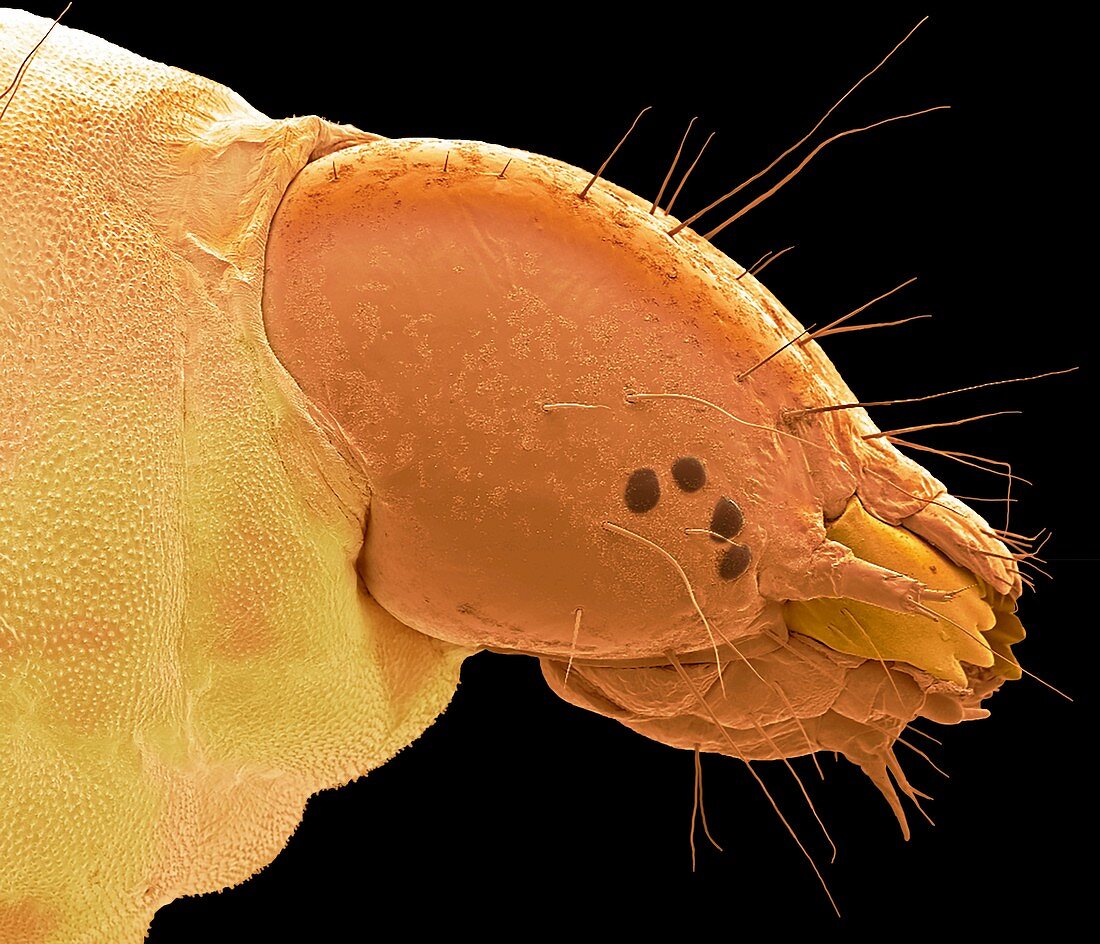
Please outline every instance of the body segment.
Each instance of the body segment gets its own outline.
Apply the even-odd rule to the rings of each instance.
[[[463,651],[410,632],[358,592],[354,561],[361,539],[365,492],[345,467],[324,457],[330,447],[293,386],[261,344],[260,297],[265,229],[288,181],[311,157],[368,136],[309,118],[274,123],[213,82],[143,60],[83,33],[58,27],[34,60],[0,127],[4,267],[0,281],[0,677],[0,937],[7,941],[138,941],[157,907],[178,896],[238,884],[275,856],[295,826],[308,795],[376,767],[417,735],[450,700]],[[0,70],[9,75],[49,25],[38,17],[0,13]]]

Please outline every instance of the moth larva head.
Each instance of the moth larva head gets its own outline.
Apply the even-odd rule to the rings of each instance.
[[[353,445],[372,497],[358,567],[366,587],[383,607],[415,630],[462,645],[538,654],[551,687],[567,698],[668,743],[766,758],[835,749],[859,763],[890,796],[885,759],[899,728],[921,712],[942,721],[977,716],[981,699],[1013,672],[1006,644],[1018,630],[1000,597],[997,621],[982,609],[975,631],[1003,651],[1000,665],[962,668],[934,644],[935,621],[919,627],[930,642],[904,671],[888,672],[873,646],[900,621],[867,626],[872,642],[830,647],[830,614],[791,606],[829,534],[859,493],[912,530],[906,552],[924,554],[924,539],[1004,593],[1013,587],[1009,564],[985,554],[984,523],[967,508],[913,501],[913,488],[936,494],[943,486],[880,439],[864,410],[811,414],[811,422],[786,422],[800,407],[855,399],[817,343],[787,344],[805,329],[744,269],[687,229],[670,238],[671,223],[646,201],[601,180],[580,196],[591,175],[547,158],[474,142],[405,140],[358,146],[307,166],[290,188],[273,222],[268,245],[263,311],[269,342],[282,364]],[[721,686],[720,729],[697,697]],[[671,667],[674,652],[694,690]]]
[[[290,188],[271,226],[263,309],[271,347],[308,396],[331,411],[362,456],[372,496],[360,573],[380,604],[414,628],[455,642],[566,657],[574,648],[575,612],[583,611],[574,653],[589,659],[653,659],[667,651],[709,650],[718,634],[738,637],[779,614],[758,592],[757,573],[795,537],[821,524],[821,485],[810,480],[797,438],[775,430],[781,407],[797,405],[801,387],[820,382],[813,348],[742,385],[736,376],[799,325],[736,264],[688,232],[671,239],[668,219],[650,214],[648,202],[602,181],[579,197],[591,175],[547,158],[476,142],[383,141],[337,153],[307,167]],[[835,504],[846,486],[841,482],[825,500]]]

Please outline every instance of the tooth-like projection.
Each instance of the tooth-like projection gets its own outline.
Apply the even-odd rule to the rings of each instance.
[[[915,513],[901,520],[900,524],[949,557],[981,578],[999,595],[1017,597],[1022,589],[1021,574],[1004,545],[994,537],[989,524],[979,518],[971,508],[949,494],[944,493]]]
[[[857,498],[852,500],[842,516],[827,527],[829,539],[848,547],[860,558],[920,582],[932,590],[961,591],[948,601],[928,601],[920,613],[902,613],[850,599],[824,597],[808,601],[793,601],[786,606],[786,620],[792,630],[819,640],[831,648],[870,659],[903,661],[965,688],[967,681],[962,662],[977,666],[992,666],[994,657],[983,633],[993,628],[997,619],[974,575],[952,563],[946,556],[907,530],[889,525],[867,513]]]

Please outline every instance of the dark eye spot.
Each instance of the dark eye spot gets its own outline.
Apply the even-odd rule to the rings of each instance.
[[[672,475],[680,489],[686,492],[696,492],[706,484],[706,473],[703,463],[696,457],[681,457],[675,461],[672,467]]]
[[[660,497],[660,487],[656,472],[650,468],[642,468],[632,472],[627,483],[624,494],[624,500],[629,510],[636,513],[643,513],[649,511],[657,505]]]
[[[725,580],[733,580],[741,576],[747,569],[751,561],[751,553],[748,547],[741,545],[732,545],[722,556],[718,565],[718,572],[720,577]]]
[[[735,501],[723,495],[716,504],[711,520],[709,529],[724,538],[732,538],[739,533],[743,525],[744,519],[742,511]],[[718,541],[722,539],[712,535],[712,540]]]

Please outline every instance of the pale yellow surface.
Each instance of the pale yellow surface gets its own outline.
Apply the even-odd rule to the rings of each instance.
[[[927,614],[904,614],[848,599],[820,598],[807,602],[792,602],[785,606],[785,617],[791,630],[811,637],[838,651],[873,659],[902,661],[964,687],[967,681],[961,662],[977,666],[992,666],[994,658],[983,632],[993,629],[997,617],[983,598],[975,577],[909,531],[885,523],[867,513],[858,499],[853,498],[840,518],[826,530],[830,539],[851,548],[857,557],[917,579],[933,590],[953,590],[970,587],[950,601],[925,604],[938,621]]]
[[[312,420],[297,388],[267,348],[260,313],[265,230],[292,175],[311,158],[370,136],[311,117],[272,122],[222,86],[145,60],[77,31],[58,27],[38,52],[0,128],[0,672],[0,942],[139,942],[157,906],[178,897],[240,882],[274,858],[296,825],[308,795],[363,774],[412,741],[447,706],[466,650],[412,633],[363,593],[355,568],[369,495]],[[6,84],[49,21],[0,10],[0,87]]]

